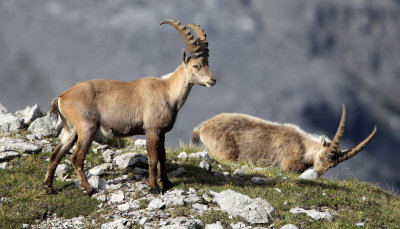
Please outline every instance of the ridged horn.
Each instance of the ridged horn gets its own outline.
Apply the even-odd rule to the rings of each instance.
[[[342,114],[341,118],[337,131],[326,155],[329,159],[332,159],[336,157],[339,151],[339,147],[340,141],[344,131],[346,119],[346,109],[344,104],[342,104]]]
[[[187,47],[190,54],[190,55],[195,56],[197,45],[197,39],[194,39],[193,36],[188,28],[180,23],[179,21],[173,20],[166,20],[162,22],[161,21],[160,25],[167,24],[171,25],[173,27],[178,31],[185,42]]]
[[[375,135],[377,130],[377,129],[376,125],[373,130],[369,136],[361,142],[355,147],[347,150],[341,151],[341,155],[339,158],[339,162],[341,162],[348,159],[352,157],[362,150],[365,146],[366,147]]]
[[[192,29],[198,39],[197,41],[199,46],[195,49],[197,49],[195,52],[195,57],[197,58],[203,55],[207,57],[209,56],[208,43],[206,39],[206,35],[204,31],[199,25],[193,24],[188,24],[186,26]]]

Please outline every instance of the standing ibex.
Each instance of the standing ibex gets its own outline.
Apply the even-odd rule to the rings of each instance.
[[[308,168],[313,166],[320,176],[324,174],[328,169],[335,166],[339,163],[355,155],[367,145],[376,133],[376,126],[369,136],[355,147],[351,149],[340,151],[338,148],[345,126],[346,112],[344,104],[343,106],[342,117],[337,131],[332,141],[325,137],[313,135],[305,132],[295,125],[275,123],[244,114],[230,114],[226,113],[220,114],[202,123],[193,130],[193,137],[192,142],[198,143],[199,138],[209,151],[210,155],[221,160],[235,160],[250,161],[258,165],[276,165],[279,169],[287,171],[302,172]]]
[[[151,193],[159,193],[160,189],[157,183],[157,164],[159,164],[158,174],[164,190],[171,188],[173,184],[168,179],[165,169],[166,154],[164,145],[165,134],[173,128],[178,112],[184,103],[193,85],[198,84],[203,86],[212,87],[217,81],[209,70],[208,63],[209,50],[205,32],[198,25],[190,24],[185,26],[175,20],[167,20],[160,23],[170,25],[178,31],[185,42],[191,56],[187,55],[185,49],[182,50],[182,64],[172,73],[160,78],[148,77],[133,81],[122,81],[99,79],[80,82],[53,100],[51,107],[51,114],[57,119],[59,114],[62,120],[64,131],[59,143],[51,154],[44,186],[48,193],[54,193],[52,186],[55,170],[61,159],[76,141],[76,148],[71,158],[73,164],[81,186],[91,195],[95,191],[88,182],[84,170],[84,160],[95,135],[111,138],[145,134],[149,161],[149,174],[148,183]],[[197,37],[195,40],[189,29],[192,29]]]

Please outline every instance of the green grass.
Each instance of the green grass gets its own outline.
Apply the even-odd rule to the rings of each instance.
[[[271,167],[264,171],[251,170],[255,167],[249,164],[250,172],[244,179],[232,176],[228,177],[203,170],[198,167],[200,159],[189,158],[181,161],[186,173],[183,177],[171,179],[178,188],[186,189],[190,187],[206,191],[211,190],[219,192],[227,189],[231,189],[254,198],[264,198],[275,208],[274,225],[278,228],[286,224],[290,223],[307,228],[358,228],[355,223],[364,222],[366,228],[400,228],[400,196],[385,191],[374,185],[354,179],[339,181],[321,179],[314,181],[298,179],[298,175],[281,171],[276,168]],[[306,209],[316,209],[322,211],[328,210],[334,217],[333,222],[310,220],[312,219],[304,214],[290,214],[289,209],[299,207]],[[243,163],[224,163],[213,160],[210,164],[213,171],[222,171],[218,167],[218,163],[224,168],[228,168],[232,171],[242,167]],[[226,218],[223,213],[212,212],[207,218],[207,223],[213,223],[218,220],[227,225]],[[272,181],[267,185],[257,185],[250,182],[249,178],[255,176],[263,177]],[[169,158],[177,160],[176,155],[183,151],[188,152],[188,145],[181,148],[173,149],[168,152]],[[275,188],[279,188],[281,192],[277,192]],[[201,150],[196,148],[192,152]]]
[[[170,179],[176,187],[186,190],[190,187],[195,188],[199,194],[207,193],[211,190],[219,192],[229,188],[254,198],[262,198],[267,200],[275,209],[273,220],[274,226],[278,228],[289,223],[305,228],[359,228],[354,225],[359,222],[365,222],[365,228],[400,228],[400,196],[386,192],[374,185],[353,179],[338,181],[320,179],[316,181],[300,180],[296,174],[283,172],[273,167],[260,171],[255,170],[253,165],[249,165],[249,173],[241,177],[233,176],[223,176],[222,172],[227,171],[231,173],[236,169],[240,168],[246,163],[227,163],[214,160],[210,161],[211,171],[207,171],[198,167],[201,160],[196,158],[178,159],[178,154],[184,150],[188,154],[204,150],[202,148],[185,145],[167,150],[167,173],[181,166],[185,168],[186,172],[184,176]],[[9,163],[11,168],[4,170],[0,170],[0,197],[10,197],[9,201],[2,202],[0,206],[0,228],[20,228],[22,224],[31,224],[38,220],[42,220],[53,213],[68,218],[89,215],[94,218],[101,217],[96,211],[96,206],[100,203],[92,198],[88,197],[71,182],[55,181],[54,185],[57,195],[45,195],[42,186],[46,171],[49,153],[40,153],[40,154],[17,158]],[[226,228],[233,222],[246,222],[238,217],[230,218],[228,214],[220,211],[212,210],[202,215],[194,215],[206,224],[220,221]],[[292,214],[288,211],[294,207],[300,207],[306,209],[328,210],[334,217],[333,222],[310,220],[312,219],[304,214]],[[191,217],[195,212],[188,206],[181,206],[171,209],[171,216],[184,216]],[[92,152],[87,155],[87,162],[94,166],[103,162],[100,155]],[[256,185],[249,181],[252,176],[264,177],[270,180],[269,185]],[[140,210],[147,207],[148,201],[144,200],[140,203]],[[209,208],[217,206],[214,204],[208,204]],[[180,161],[180,166],[172,161]],[[137,193],[137,198],[141,197],[141,193]],[[282,192],[275,191],[278,187]]]
[[[11,168],[4,170],[0,170],[0,197],[8,197],[12,199],[1,204],[0,209],[0,228],[21,228],[22,223],[29,224],[34,223],[37,219],[41,220],[54,213],[58,216],[69,218],[81,215],[89,215],[96,207],[99,203],[98,201],[85,195],[75,186],[73,182],[65,182],[55,181],[54,186],[58,191],[57,195],[45,195],[42,185],[45,175],[47,167],[47,162],[45,161],[48,157],[49,153],[40,153],[42,154],[18,158],[10,162]]]

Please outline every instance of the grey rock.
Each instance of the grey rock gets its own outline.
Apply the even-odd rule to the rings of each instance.
[[[9,151],[17,151],[21,153],[37,153],[41,151],[41,148],[34,144],[25,142],[21,139],[5,138],[0,138],[0,152]]]
[[[165,226],[159,228],[161,229],[199,229],[203,228],[203,223],[201,220],[197,219],[191,219],[184,217],[179,217],[171,219],[170,224],[170,225]]]
[[[93,152],[97,153],[103,151],[104,151],[108,149],[109,149],[110,146],[108,145],[101,145],[93,149]]]
[[[253,227],[249,226],[245,226],[247,225],[242,222],[237,222],[239,223],[231,223],[230,225],[232,229],[250,229]]]
[[[165,204],[167,207],[174,206],[181,206],[185,204],[185,198],[187,197],[187,193],[184,191],[180,189],[176,189],[168,191],[163,195],[163,200]]]
[[[112,166],[112,164],[110,163],[104,163],[106,164],[102,164],[94,167],[87,172],[92,175],[99,176],[105,173],[105,171],[111,168]]]
[[[272,220],[272,216],[274,212],[274,208],[265,200],[260,198],[252,199],[247,196],[229,189],[218,193],[214,192],[210,193],[214,195],[214,202],[218,203],[222,211],[225,211],[234,216],[240,216],[245,219],[251,224],[267,224]]]
[[[112,203],[120,203],[124,200],[125,196],[124,192],[121,190],[120,190],[116,192],[112,194],[111,194],[109,202]]]
[[[168,176],[173,178],[178,177],[180,177],[186,174],[186,172],[184,168],[182,167],[177,168],[179,169],[174,170],[169,173],[168,172]]]
[[[4,151],[6,152],[1,152],[0,155],[0,162],[9,161],[15,158],[20,156],[21,155],[17,152],[13,151]]]
[[[8,113],[8,111],[0,102],[0,115],[3,115]]]
[[[148,174],[148,169],[138,168],[140,167],[136,167],[131,171],[135,174],[140,175],[144,175]]]
[[[326,220],[331,222],[333,220],[333,216],[328,212],[320,212],[316,210],[304,210],[306,209],[295,207],[297,208],[291,208],[289,212],[293,214],[304,213],[310,217],[316,220]]]
[[[360,227],[364,227],[365,225],[365,223],[363,222],[359,222],[355,224],[356,226]]]
[[[210,167],[211,168],[209,163],[205,160],[202,160],[199,165],[199,167],[204,169],[208,171],[209,169],[210,171]]]
[[[287,224],[283,226],[279,229],[297,229],[299,228],[295,225],[291,224]]]
[[[106,223],[101,225],[101,229],[126,229],[129,227],[126,225],[128,221],[126,218],[120,218],[108,223]]]
[[[22,119],[25,125],[26,124],[27,124],[42,116],[42,112],[41,112],[39,107],[36,103],[33,107],[28,106],[23,110],[16,111],[15,116]]]
[[[188,156],[186,152],[182,152],[176,157],[180,159],[184,159],[188,158]]]
[[[318,178],[318,174],[316,170],[314,169],[308,169],[302,173],[299,177],[300,178],[310,180],[317,180]]]
[[[166,204],[165,203],[162,199],[158,198],[156,198],[151,201],[150,202],[147,207],[148,210],[162,209],[165,208]]]
[[[148,168],[148,161],[147,157],[141,154],[137,153],[128,153],[121,155],[114,158],[114,160],[118,167],[122,169],[126,169],[128,167],[133,167]]]
[[[217,223],[211,224],[207,224],[205,227],[205,229],[224,229],[224,228],[221,223],[220,221],[215,222]]]
[[[12,115],[13,114],[7,113],[5,114],[0,114],[0,133],[15,132],[23,128],[24,127],[23,120]]]
[[[135,141],[134,145],[137,146],[146,146],[146,140],[144,139],[139,139],[135,140]]]
[[[61,119],[58,119],[58,122],[56,123],[52,120],[49,114],[45,116],[37,119],[31,123],[28,129],[28,131],[32,134],[36,135],[41,138],[42,137],[57,137],[60,132],[62,128],[62,124]]]
[[[114,155],[114,151],[110,149],[106,149],[102,154],[102,156],[105,162],[109,163],[113,161],[112,160]]]
[[[8,163],[7,162],[3,162],[1,163],[0,164],[0,169],[6,169],[8,165]]]
[[[260,177],[253,177],[249,180],[252,182],[259,185],[267,184],[271,183],[270,182],[268,179]]]
[[[210,158],[208,152],[204,151],[200,151],[202,152],[198,152],[186,155],[190,158],[197,158],[210,160]]]
[[[101,178],[98,176],[93,175],[89,174],[87,177],[89,183],[93,188],[98,189],[106,189],[106,184],[105,180]],[[75,185],[79,188],[80,188],[80,184],[78,179],[75,180]]]
[[[71,173],[72,169],[73,168],[71,168],[65,164],[59,164],[56,169],[55,174],[55,176],[59,178],[63,178],[69,174]]]

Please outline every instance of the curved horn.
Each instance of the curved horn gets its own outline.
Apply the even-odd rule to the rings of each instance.
[[[363,148],[367,146],[372,139],[374,137],[377,130],[377,129],[376,125],[370,135],[355,147],[348,150],[341,151],[342,154],[343,155],[339,157],[339,162],[346,160],[352,157],[362,150]]]
[[[186,26],[192,29],[198,39],[198,48],[196,48],[195,55],[196,58],[201,57],[199,56],[203,55],[207,57],[209,56],[208,43],[206,40],[206,34],[205,34],[203,29],[198,25],[194,24],[188,24]]]
[[[190,31],[187,27],[182,25],[179,21],[173,20],[166,20],[162,22],[161,21],[160,25],[164,24],[168,24],[175,28],[178,31],[185,42],[187,47],[190,54],[190,55],[195,56],[195,54],[197,46],[196,41],[197,43],[197,39],[193,39],[193,36]]]
[[[345,125],[346,117],[346,109],[344,104],[342,104],[342,114],[340,122],[336,133],[327,153],[326,152],[326,156],[330,159],[332,159],[337,155],[340,141],[343,134]]]

